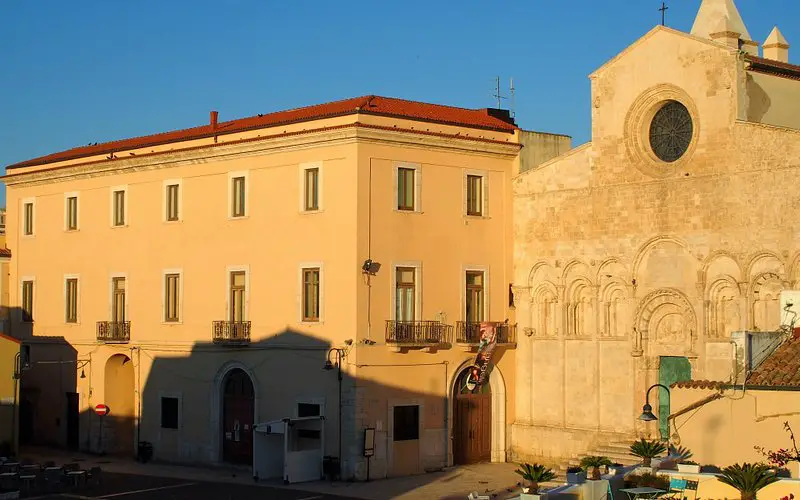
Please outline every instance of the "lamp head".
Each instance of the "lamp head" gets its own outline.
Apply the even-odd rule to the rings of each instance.
[[[639,420],[646,421],[654,421],[659,419],[655,416],[652,411],[652,406],[647,402],[643,407],[643,413],[639,416]]]
[[[81,379],[85,379],[86,377],[84,369],[82,368],[80,376]]]
[[[327,359],[323,368],[324,370],[329,371],[334,369],[334,367],[331,361]]]

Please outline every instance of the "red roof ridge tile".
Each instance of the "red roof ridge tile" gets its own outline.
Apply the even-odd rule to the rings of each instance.
[[[356,97],[230,120],[217,123],[215,127],[211,123],[198,126],[80,146],[10,165],[6,169],[26,167],[118,152],[242,132],[257,129],[360,113],[377,115],[501,132],[512,133],[518,129],[511,119],[505,120],[489,112],[489,108],[472,109],[373,95]]]
[[[696,380],[692,380],[680,381],[674,383],[669,386],[672,388],[682,388],[705,389],[718,389],[726,383],[720,381],[704,380],[700,379]]]

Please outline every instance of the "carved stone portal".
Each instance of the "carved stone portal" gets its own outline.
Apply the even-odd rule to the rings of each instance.
[[[696,331],[696,317],[693,307],[683,293],[677,290],[668,288],[654,291],[647,295],[640,303],[637,309],[635,324],[643,342],[654,341],[660,344],[681,345],[692,343],[692,332]]]

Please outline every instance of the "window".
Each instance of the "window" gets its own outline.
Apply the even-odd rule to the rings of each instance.
[[[322,416],[321,409],[321,405],[312,403],[298,403],[297,410],[297,417],[300,418],[318,416]]]
[[[166,204],[165,202],[166,210],[166,221],[179,221],[179,184],[169,184],[166,188]]]
[[[113,323],[122,323],[126,321],[126,278],[122,277],[112,278],[112,317],[111,319]]]
[[[124,226],[126,222],[125,190],[117,190],[113,192],[113,226]]]
[[[319,321],[320,303],[319,304],[320,294],[320,268],[306,268],[302,270],[303,282],[303,321],[309,321],[314,322]]]
[[[173,397],[161,397],[161,428],[166,429],[178,429],[179,417],[179,398]]]
[[[65,282],[65,292],[66,304],[65,319],[67,323],[78,323],[78,278],[68,278]]]
[[[179,315],[180,297],[180,274],[176,273],[170,273],[165,275],[165,296],[164,300],[165,305],[164,322],[176,322],[180,321]]]
[[[416,295],[415,293],[416,269],[412,267],[398,267],[396,270],[396,321],[409,322],[415,320],[415,309]]]
[[[246,185],[244,176],[232,177],[232,205],[231,213],[232,217],[245,217],[246,201],[245,196],[246,194],[245,189]]]
[[[472,323],[478,323],[484,321],[484,272],[480,271],[466,271],[466,321]]]
[[[467,175],[467,215],[474,216],[479,216],[483,215],[483,177],[478,175]]]
[[[22,281],[22,311],[23,321],[28,322],[33,322],[33,310],[34,288],[34,282],[31,280]]]
[[[24,235],[33,235],[34,227],[34,206],[33,202],[25,202],[23,208],[23,229]]]
[[[419,439],[419,405],[409,405],[407,406],[395,406],[393,410],[394,416],[394,424],[393,431],[394,441],[402,441],[415,440]]]
[[[78,229],[78,196],[69,196],[66,200],[66,229],[69,231],[73,231]]]
[[[244,271],[235,271],[230,273],[230,322],[241,322],[245,320],[245,308],[246,286],[246,276]]]
[[[319,168],[307,168],[304,172],[304,211],[314,211],[319,210]]]
[[[397,205],[398,210],[404,210],[411,211],[415,210],[415,169],[411,168],[401,168],[403,167],[397,169],[398,175],[398,207]]]

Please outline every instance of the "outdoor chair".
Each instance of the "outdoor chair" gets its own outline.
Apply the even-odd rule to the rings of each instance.
[[[87,483],[91,481],[99,486],[102,482],[102,470],[100,466],[96,466],[91,468],[88,472],[86,477]]]
[[[669,489],[661,498],[679,499],[683,499],[684,494],[688,481],[685,479],[674,478],[670,478]]]

